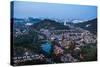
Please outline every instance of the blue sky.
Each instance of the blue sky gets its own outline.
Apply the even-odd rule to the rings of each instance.
[[[60,4],[46,3],[32,2],[18,1],[14,1],[14,17],[17,18],[24,18],[31,17],[35,17],[39,18],[40,17],[47,18],[51,18],[66,19],[76,19],[87,20],[92,19],[97,17],[97,7],[95,6],[88,6],[78,5],[64,4]]]

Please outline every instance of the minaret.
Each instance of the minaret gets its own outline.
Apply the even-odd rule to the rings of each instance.
[[[67,24],[66,23],[66,19],[64,22],[65,27]]]

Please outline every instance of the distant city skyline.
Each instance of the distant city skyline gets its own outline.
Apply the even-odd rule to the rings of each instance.
[[[50,18],[65,19],[63,20],[70,19],[75,19],[84,20],[88,20],[92,19],[97,18],[97,7],[95,6],[79,5],[75,5],[67,4],[48,3],[33,2],[21,1],[12,1],[14,2],[13,11],[14,18],[26,18],[30,17],[41,18],[39,17],[44,18]]]

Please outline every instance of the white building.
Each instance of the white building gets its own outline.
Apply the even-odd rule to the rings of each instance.
[[[65,20],[64,23],[65,27],[67,25]]]

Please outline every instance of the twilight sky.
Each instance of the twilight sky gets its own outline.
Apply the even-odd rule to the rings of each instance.
[[[15,19],[16,18],[21,18],[34,17],[41,18],[39,17],[47,18],[51,18],[66,19],[76,19],[87,20],[92,19],[97,17],[97,7],[95,6],[88,6],[78,5],[64,4],[60,4],[46,3],[31,2],[19,1],[14,1],[14,15],[13,13]]]

